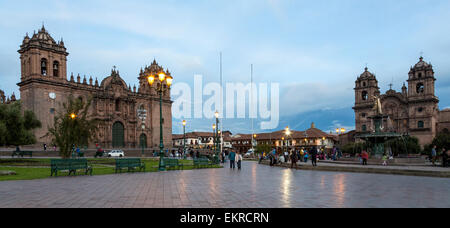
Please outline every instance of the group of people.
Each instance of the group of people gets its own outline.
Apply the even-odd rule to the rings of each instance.
[[[440,155],[442,159],[442,163],[441,163],[443,167],[448,167],[450,162],[449,160],[449,156],[450,150],[449,152],[446,148],[442,148]],[[439,155],[437,151],[438,151],[436,144],[435,146],[433,146],[431,153],[431,157],[430,159],[433,165],[436,166],[436,163],[438,159]]]
[[[310,158],[311,161],[313,166],[317,166],[317,160],[319,160],[319,156],[322,154],[320,150],[316,147],[312,147],[309,151],[304,149],[296,150],[292,149],[281,154],[277,153],[276,149],[274,149],[267,155],[266,156],[262,155],[260,158],[260,162],[264,159],[266,158],[270,160],[270,166],[273,166],[277,164],[287,163],[291,162],[291,167],[292,169],[295,165],[297,168],[297,164],[299,161],[302,162],[307,163]]]
[[[228,153],[228,157],[230,164],[230,169],[235,169],[237,164],[238,171],[239,170],[241,170],[243,158],[242,154],[238,152],[237,153],[235,149],[233,149]]]

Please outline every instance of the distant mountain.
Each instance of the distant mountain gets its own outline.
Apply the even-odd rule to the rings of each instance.
[[[333,131],[338,127],[343,127],[349,130],[353,130],[355,121],[354,112],[351,107],[347,108],[335,109],[329,109],[313,111],[298,114],[289,116],[281,116],[279,125],[276,129],[270,130],[262,130],[258,127],[261,120],[254,120],[254,132],[266,132],[282,130],[287,126],[294,130],[304,130],[310,128],[313,121],[317,128],[326,132]],[[223,128],[226,130],[230,130],[233,134],[242,133],[251,133],[252,131],[250,119],[223,119]],[[212,125],[215,120],[209,119],[195,119],[189,120],[186,129],[187,132],[194,131],[212,131]],[[182,133],[183,129],[181,123],[182,120],[174,119],[173,129],[173,133],[176,134]]]

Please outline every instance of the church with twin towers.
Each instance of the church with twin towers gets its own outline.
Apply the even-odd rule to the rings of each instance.
[[[99,130],[96,136],[97,140],[90,143],[89,147],[93,147],[97,144],[104,148],[159,148],[160,130],[159,96],[156,91],[157,82],[150,86],[148,82],[148,74],[156,75],[162,72],[170,76],[170,72],[162,67],[154,60],[150,65],[137,70],[138,87],[129,85],[121,77],[118,69],[114,66],[109,75],[99,82],[97,78],[83,76],[71,73],[68,78],[67,69],[68,53],[63,40],[55,41],[44,26],[30,37],[26,34],[18,51],[20,55],[21,73],[20,82],[16,85],[20,86],[20,98],[23,109],[32,110],[42,123],[42,128],[33,130],[39,144],[51,144],[50,138],[45,136],[48,131],[48,127],[53,125],[54,117],[70,95],[77,99],[87,100],[92,98],[92,102],[89,113],[92,117],[100,121]],[[172,146],[172,102],[170,96],[170,88],[163,82],[163,87],[167,88],[163,94],[162,111],[163,134],[165,147]],[[146,110],[146,118],[138,118],[138,110]]]
[[[381,94],[376,76],[366,67],[364,72],[358,77],[355,83],[355,104],[353,108],[355,113],[355,130],[357,135],[369,133],[374,131],[374,127],[370,118],[374,112],[372,109],[375,99],[380,98],[383,114],[388,115],[388,118],[383,120],[383,130],[400,133],[406,135],[417,137],[422,147],[428,144],[431,144],[435,136],[440,132],[448,132],[450,128],[450,109],[439,110],[439,99],[435,93],[435,83],[440,77],[435,75],[432,64],[425,61],[421,56],[415,66],[411,66],[407,74],[406,81],[403,85],[401,91],[396,91],[391,88],[384,94]]]

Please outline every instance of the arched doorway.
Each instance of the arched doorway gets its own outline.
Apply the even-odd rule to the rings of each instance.
[[[143,132],[140,136],[140,148],[147,148],[147,138],[145,134]]]
[[[112,131],[112,146],[113,148],[117,148],[124,147],[125,143],[124,142],[124,125],[120,122],[116,122],[113,124]]]

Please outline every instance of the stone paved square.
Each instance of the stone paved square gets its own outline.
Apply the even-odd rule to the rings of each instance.
[[[446,178],[421,177],[374,174],[329,172],[297,170],[259,165],[255,162],[244,162],[242,171],[231,170],[226,166],[222,169],[211,169],[175,171],[156,173],[138,173],[114,175],[92,176],[62,177],[28,181],[12,181],[0,182],[0,208],[32,207],[71,208],[222,208],[288,208],[323,207],[450,207],[450,179]]]

